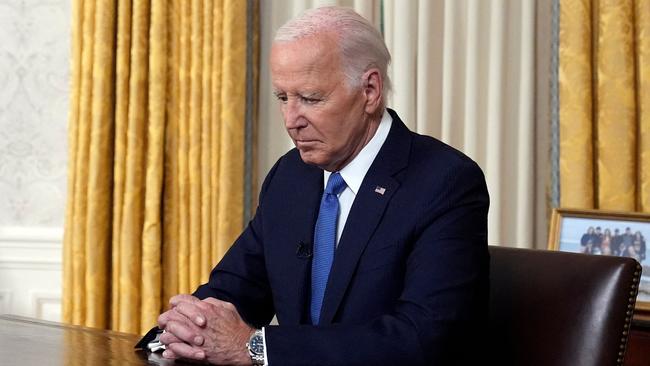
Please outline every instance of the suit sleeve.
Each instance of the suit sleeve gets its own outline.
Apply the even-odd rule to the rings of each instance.
[[[254,217],[216,267],[212,270],[208,283],[199,286],[193,295],[201,299],[211,297],[230,302],[236,307],[239,313],[246,322],[257,328],[264,326],[269,323],[275,313],[264,257],[263,239],[262,237],[264,221],[261,209],[258,209]],[[278,167],[280,160],[271,170],[267,176],[260,192],[259,204],[262,204],[264,195]]]
[[[212,270],[208,283],[199,286],[193,295],[201,299],[212,297],[233,303],[244,320],[258,329],[270,322],[275,312],[273,305],[264,262],[261,233],[263,224],[262,211],[258,209],[256,214],[242,234],[238,238],[219,264]],[[156,326],[149,331],[135,346],[135,348],[146,349],[146,345],[154,339],[161,329]],[[279,160],[268,174],[260,192],[260,202],[278,166]]]
[[[411,250],[407,260],[404,286],[393,312],[382,315],[364,324],[336,324],[329,326],[266,326],[266,342],[271,365],[359,365],[364,364],[387,365],[439,365],[466,364],[465,356],[476,350],[476,344],[471,343],[468,334],[475,334],[487,317],[489,255],[487,249],[487,215],[489,200],[483,174],[474,162],[463,162],[450,177],[442,194],[423,206],[422,213],[415,227]]]

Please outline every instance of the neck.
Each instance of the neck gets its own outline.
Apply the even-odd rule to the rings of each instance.
[[[325,170],[332,172],[340,171],[352,161],[363,149],[372,139],[376,133],[381,122],[383,114],[383,109],[380,114],[376,115],[368,116],[369,121],[368,123],[368,127],[360,143],[356,145],[355,149],[349,154],[347,158],[331,166],[325,167],[321,167]]]

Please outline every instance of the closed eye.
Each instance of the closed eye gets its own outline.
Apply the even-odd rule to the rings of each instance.
[[[318,103],[322,101],[322,99],[318,98],[304,96],[300,96],[301,101],[305,103],[306,104],[314,104]]]
[[[286,103],[287,101],[287,95],[285,93],[275,92],[274,93],[275,97],[280,101],[283,103]]]

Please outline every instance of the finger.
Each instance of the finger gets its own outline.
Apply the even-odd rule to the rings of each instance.
[[[166,345],[168,344],[180,342],[185,342],[185,340],[178,337],[170,331],[165,331],[160,337],[160,342]],[[201,335],[196,333],[192,338],[191,343],[197,346],[202,346],[205,342],[205,338]]]
[[[171,350],[176,357],[191,359],[196,360],[205,360],[205,352],[202,350],[184,343],[173,343],[168,346],[168,350]]]
[[[172,310],[168,310],[161,314],[159,316],[157,320],[158,322],[158,326],[162,329],[164,329],[167,323],[171,320],[176,316],[179,316],[176,314],[174,314]]]
[[[223,304],[227,304],[228,302],[212,297],[208,297],[200,301],[202,301],[203,302],[213,304],[211,305],[222,306]]]
[[[162,354],[163,357],[166,358],[170,359],[174,359],[178,358],[175,353],[171,350],[170,349],[166,349]]]
[[[165,312],[158,317],[158,323],[160,328],[164,329],[170,321],[186,322],[191,323],[191,321],[184,315],[172,309]]]
[[[215,298],[209,297],[202,300],[201,301],[218,307],[230,310],[236,310],[235,306],[232,303],[220,300]]]
[[[176,295],[171,298],[170,298],[169,302],[172,307],[174,307],[181,303],[185,302],[192,303],[200,302],[201,301],[197,298],[191,295],[185,294],[178,294],[180,295]]]
[[[170,321],[165,329],[168,332],[179,339],[184,342],[193,344],[202,345],[204,341],[203,337],[197,333],[195,329],[193,329],[185,323],[181,322],[174,321]]]
[[[204,326],[206,322],[206,317],[204,314],[204,310],[200,308],[197,304],[185,302],[181,302],[173,310],[181,314],[193,322],[198,326]]]
[[[172,333],[170,332],[165,332],[163,333],[162,333],[159,339],[161,343],[165,344],[166,345],[173,343],[184,342],[181,340]]]

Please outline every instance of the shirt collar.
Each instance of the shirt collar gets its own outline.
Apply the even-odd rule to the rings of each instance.
[[[374,135],[371,139],[362,149],[352,161],[339,171],[340,174],[345,181],[348,187],[356,195],[366,174],[373,162],[386,139],[390,130],[392,123],[392,118],[386,109],[385,109],[378,127]],[[331,172],[324,170],[324,186],[326,186]]]

